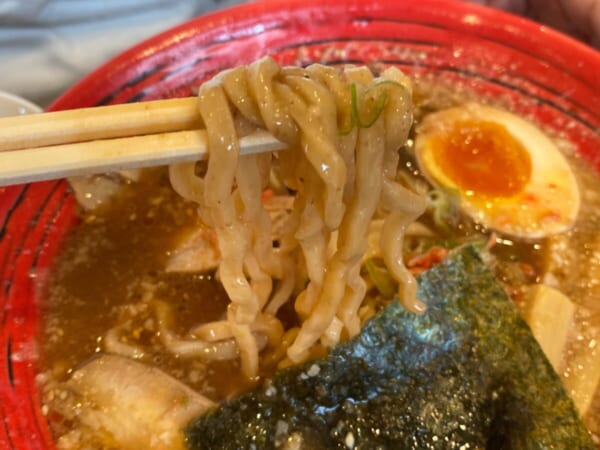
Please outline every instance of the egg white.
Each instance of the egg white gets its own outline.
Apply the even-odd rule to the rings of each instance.
[[[550,138],[533,123],[508,111],[475,103],[474,102],[429,114],[418,127],[415,143],[416,158],[421,171],[432,184],[454,189],[460,193],[460,207],[477,222],[500,233],[526,239],[536,239],[563,232],[569,229],[576,219],[580,205],[580,194],[576,178],[566,158]],[[475,121],[490,122],[503,126],[514,139],[519,142],[531,157],[531,177],[521,191],[509,197],[487,197],[476,193],[463,191],[436,163],[433,153],[433,143],[438,135],[452,129],[457,121]]]

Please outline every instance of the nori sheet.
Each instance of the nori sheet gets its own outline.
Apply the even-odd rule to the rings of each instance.
[[[422,275],[419,281],[419,295],[428,305],[426,314],[418,316],[405,311],[396,301],[367,323],[357,337],[333,348],[327,358],[279,371],[270,382],[255,390],[223,404],[213,411],[192,421],[185,431],[189,450],[278,449],[293,432],[303,435],[305,448],[322,449],[594,449],[593,443],[565,389],[515,307],[472,247],[468,246],[453,253],[441,264]]]

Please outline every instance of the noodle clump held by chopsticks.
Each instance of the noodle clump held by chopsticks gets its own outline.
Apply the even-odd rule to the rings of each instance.
[[[201,341],[237,343],[237,352],[226,351],[240,357],[242,371],[250,378],[259,374],[259,352],[268,342],[275,346],[287,341],[287,357],[293,364],[307,359],[315,346],[331,347],[344,338],[355,336],[360,330],[359,309],[366,293],[366,284],[360,273],[362,258],[366,250],[370,221],[376,217],[384,219],[381,235],[381,253],[388,271],[399,284],[399,299],[407,309],[418,312],[424,309],[416,297],[416,282],[402,263],[403,230],[422,213],[425,207],[425,200],[396,181],[399,153],[407,138],[412,121],[411,83],[397,68],[389,68],[375,79],[368,68],[347,67],[340,69],[315,64],[306,68],[278,66],[271,58],[264,58],[252,64],[224,71],[200,87],[198,98],[200,115],[207,131],[210,156],[205,174],[200,173],[195,163],[183,163],[170,166],[170,182],[179,194],[197,204],[202,221],[216,230],[221,258],[218,275],[231,301],[224,320],[201,325],[193,334]],[[287,189],[296,196],[281,239],[275,245],[271,237],[271,220],[262,203],[262,192],[268,186],[274,171]],[[240,156],[238,140],[247,130],[264,129],[288,146],[288,150],[272,153]],[[276,313],[286,302],[292,302],[300,320],[299,326],[285,333]]]

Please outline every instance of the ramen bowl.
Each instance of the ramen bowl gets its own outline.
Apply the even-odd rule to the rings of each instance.
[[[542,25],[497,11],[459,2],[438,0],[406,1],[345,1],[294,0],[286,2],[253,3],[199,17],[135,46],[93,72],[61,96],[49,109],[56,110],[194,95],[200,83],[227,68],[251,62],[268,54],[281,64],[306,66],[311,63],[367,65],[376,72],[392,64],[423,83],[438,83],[508,106],[512,111],[529,118],[560,139],[568,142],[579,159],[594,170],[600,170],[600,53]],[[46,283],[48,274],[66,236],[78,223],[76,202],[67,182],[61,180],[0,188],[0,419],[0,448],[28,449],[55,448],[38,390],[41,349],[39,340]],[[595,418],[587,418],[593,427]]]

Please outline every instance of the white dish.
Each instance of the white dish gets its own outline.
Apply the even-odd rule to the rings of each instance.
[[[26,114],[42,112],[42,108],[39,106],[19,96],[6,92],[0,90],[0,117],[5,117]]]

